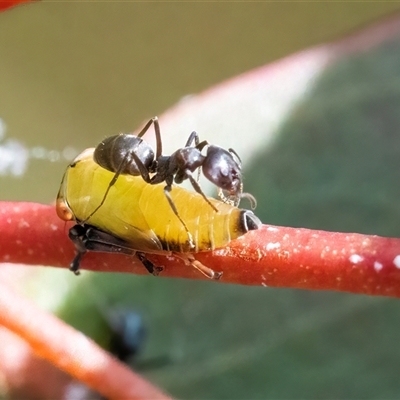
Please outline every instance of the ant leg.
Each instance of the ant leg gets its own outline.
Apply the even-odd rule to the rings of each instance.
[[[145,126],[139,133],[139,134],[136,136],[140,138],[145,134],[152,124],[154,124],[154,127],[156,139],[156,147],[157,145],[156,154],[156,160],[161,156],[162,152],[162,144],[161,137],[160,128],[157,115],[148,121],[148,122]]]
[[[191,265],[204,275],[209,278],[215,280],[219,280],[223,274],[223,272],[217,272],[212,269],[208,267],[207,267],[197,260],[192,260],[191,263]]]
[[[173,211],[184,227],[184,228],[187,233],[189,241],[190,246],[193,248],[195,247],[192,236],[187,227],[185,223],[179,215],[178,211],[171,197],[170,192],[172,188],[170,185],[168,185],[164,187],[164,193],[169,203],[169,204]]]
[[[209,145],[208,141],[205,140],[201,142],[196,144],[196,148],[201,151],[202,151],[202,150],[205,146]]]
[[[196,148],[199,143],[199,139],[198,135],[196,131],[193,131],[190,135],[185,145],[185,147],[191,147],[192,142],[194,141],[195,142],[195,146]]]
[[[135,153],[132,153],[132,157],[133,157],[140,172],[142,179],[146,182],[153,185],[156,184],[163,182],[165,179],[164,175],[158,172],[154,176],[150,177],[149,171]]]
[[[151,183],[152,179],[150,177],[148,169],[147,169],[143,163],[139,158],[135,152],[132,152],[132,156],[135,161],[137,166],[144,181],[148,183]]]
[[[196,149],[199,144],[199,139],[198,135],[196,131],[193,131],[190,135],[185,146],[185,147],[189,147],[191,146],[193,141],[195,142],[195,147]],[[197,175],[197,182],[198,182],[200,178],[200,174],[201,170],[199,167]]]
[[[118,178],[121,174],[123,170],[130,160],[131,156],[134,159],[143,179],[147,182],[151,184],[151,179],[148,171],[144,165],[135,152],[136,148],[131,151],[126,153],[123,160],[119,166],[115,174],[110,182],[101,202],[89,215],[86,219],[82,221],[82,224],[86,223],[98,210],[104,203],[109,192],[111,188],[116,182]]]
[[[207,203],[212,207],[214,211],[218,212],[218,210],[209,200],[202,190],[200,186],[196,180],[193,177],[190,171],[185,171],[186,176],[187,176],[196,192],[202,195],[202,196]]]
[[[118,168],[109,184],[101,202],[100,203],[89,215],[87,218],[80,223],[85,224],[100,208],[104,203],[111,188],[116,182],[118,178],[129,161],[130,155],[134,155],[134,150],[132,153],[128,152],[125,155],[123,160]]]
[[[115,183],[125,167],[130,160],[130,157],[133,157],[140,171],[143,178],[146,182],[150,182],[150,180],[148,172],[141,161],[136,155],[135,150],[137,149],[133,149],[133,151],[126,153],[123,160],[117,170],[114,176],[110,182],[101,202],[96,208],[82,223],[86,223],[98,210],[104,203],[109,192],[111,188]],[[139,133],[137,137],[141,138],[148,130],[153,123],[156,137],[157,148],[156,153],[156,160],[161,156],[162,150],[162,145],[160,129],[157,115],[147,122],[145,126]]]
[[[208,278],[211,279],[215,280],[219,280],[223,274],[223,272],[217,272],[201,263],[201,262],[195,259],[191,254],[174,253],[172,254],[181,259],[185,262],[186,265],[190,265],[196,269]]]
[[[195,148],[199,149],[201,151],[205,146],[209,144],[208,141],[205,140],[201,142],[199,142],[199,137],[197,133],[198,132],[193,131],[190,135],[185,146],[186,147],[190,147],[193,141],[195,142]]]
[[[197,140],[196,147],[200,152],[201,152],[203,148],[209,144],[208,141],[205,140],[200,143]],[[197,182],[199,182],[200,176],[201,168],[198,169],[197,178]]]
[[[160,183],[165,179],[159,180],[162,175],[157,174],[150,178],[149,172],[141,161],[135,153],[131,153],[141,173],[142,178],[148,183],[153,184]],[[194,245],[192,236],[187,227],[185,223],[181,218],[171,197],[169,192],[170,192],[172,188],[170,184],[166,184],[168,185],[164,187],[164,193],[173,211],[180,221],[184,227],[188,235],[189,243],[192,248],[195,247]]]
[[[190,147],[194,139],[195,143],[195,148],[199,150],[201,152],[203,148],[209,144],[206,140],[205,140],[200,143],[198,135],[194,130],[189,137],[185,147]],[[200,167],[198,170],[197,177],[196,181],[198,182],[200,178],[200,174],[201,170]],[[197,191],[204,196],[200,188],[200,191],[196,190]],[[207,200],[206,200],[207,202],[209,201]]]

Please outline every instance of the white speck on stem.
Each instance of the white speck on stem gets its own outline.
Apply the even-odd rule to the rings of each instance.
[[[374,267],[375,271],[380,272],[378,271],[382,270],[383,266],[383,264],[377,261],[374,262]]]
[[[396,268],[400,269],[400,255],[398,255],[394,258],[393,262]]]
[[[29,228],[30,226],[30,225],[25,219],[21,219],[18,224],[18,227],[21,228]]]
[[[266,245],[266,250],[269,251],[280,248],[280,246],[281,246],[279,242],[274,242],[276,243],[271,242]]]
[[[357,254],[353,254],[349,257],[349,261],[353,263],[353,264],[357,264],[363,261],[364,259],[363,257]]]

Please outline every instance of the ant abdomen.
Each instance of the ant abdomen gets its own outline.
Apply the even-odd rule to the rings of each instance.
[[[119,172],[119,174],[142,175],[132,155],[133,152],[140,160],[146,168],[147,170],[151,170],[154,160],[154,153],[150,145],[137,136],[132,134],[118,134],[104,139],[95,149],[93,157],[95,162],[104,168],[112,172]]]

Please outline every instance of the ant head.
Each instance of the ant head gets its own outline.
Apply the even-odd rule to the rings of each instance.
[[[242,191],[241,161],[236,152],[231,149],[228,151],[218,146],[210,145],[207,150],[207,154],[202,166],[203,173],[211,182],[221,189],[226,191],[231,195],[236,195]]]

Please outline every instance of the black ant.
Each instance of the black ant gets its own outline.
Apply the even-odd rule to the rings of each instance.
[[[252,194],[244,193],[241,174],[241,160],[233,149],[226,150],[215,145],[211,145],[206,141],[199,142],[199,138],[196,132],[191,133],[184,147],[179,149],[170,156],[162,156],[162,143],[158,117],[151,118],[138,135],[128,134],[114,135],[103,140],[94,150],[94,161],[102,167],[115,173],[100,204],[86,219],[84,223],[103,205],[109,191],[121,174],[140,175],[149,184],[167,183],[163,191],[172,209],[189,234],[185,223],[180,217],[175,205],[170,195],[173,183],[179,184],[188,179],[193,187],[216,212],[219,212],[203,192],[198,182],[193,176],[195,170],[201,168],[204,176],[218,187],[218,194],[222,201],[237,206],[242,197],[247,197],[255,209],[256,201]],[[142,139],[144,135],[153,124],[156,138],[156,155],[151,146]],[[205,156],[200,152],[207,146],[207,152]]]

